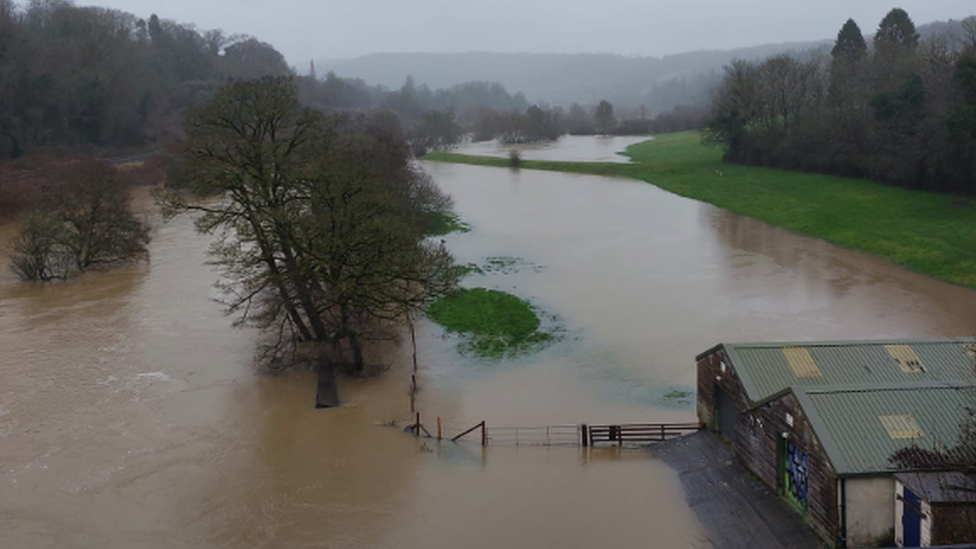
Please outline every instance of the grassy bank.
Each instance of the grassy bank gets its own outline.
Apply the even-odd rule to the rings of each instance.
[[[721,164],[719,149],[701,146],[698,133],[686,132],[660,136],[654,140],[631,146],[626,151],[635,164],[534,161],[522,159],[522,169],[538,169],[583,174],[629,177],[642,180],[679,195],[699,200],[803,234],[886,258],[915,271],[967,286],[976,287],[976,205],[962,202],[951,196],[895,188],[856,179]],[[480,157],[436,152],[424,158],[429,160],[508,168],[508,159]]]
[[[542,344],[552,341],[553,335],[540,331],[541,322],[531,305],[515,296],[503,292],[481,288],[460,290],[433,303],[427,311],[429,317],[450,332],[462,334],[467,339],[462,348],[482,358],[497,359],[522,353]]]

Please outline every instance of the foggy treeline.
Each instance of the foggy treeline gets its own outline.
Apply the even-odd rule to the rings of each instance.
[[[390,109],[410,124],[420,120],[429,111],[471,112],[475,106],[524,112],[530,105],[522,93],[512,94],[497,83],[471,82],[436,91],[411,81],[395,91],[330,74],[322,79],[297,76],[274,46],[243,35],[229,35],[220,30],[201,30],[152,15],[148,20],[113,9],[76,6],[65,0],[34,0],[23,7],[10,0],[0,0],[0,158],[16,158],[40,147],[63,147],[84,150],[164,144],[180,136],[182,115],[188,108],[204,103],[228,80],[250,80],[265,76],[293,76],[298,83],[303,102],[322,111]]]
[[[869,43],[854,20],[846,22],[829,54],[778,55],[761,62],[737,61],[728,66],[714,99],[708,136],[724,147],[726,160],[730,162],[856,176],[893,184],[936,191],[970,194],[976,193],[976,17],[950,25],[942,25],[923,39],[906,11],[895,8],[882,21]]]
[[[0,145],[0,156],[19,156],[35,146],[139,146],[162,138],[176,126],[170,115],[200,101],[201,96],[212,94],[221,80],[286,74],[290,71],[282,55],[271,46],[248,36],[226,35],[220,30],[204,31],[153,16],[146,20],[117,10],[95,7],[77,7],[64,0],[34,0],[22,9],[11,0],[0,0]]]
[[[436,88],[447,88],[462,82],[481,80],[498,82],[509,89],[523,92],[529,101],[568,108],[574,103],[594,106],[603,98],[614,104],[618,114],[635,113],[643,106],[647,117],[669,113],[676,107],[708,105],[711,91],[721,80],[724,66],[735,60],[761,60],[775,55],[821,49],[829,52],[831,40],[762,45],[723,51],[697,51],[657,57],[627,56],[612,54],[503,53],[483,52],[453,53],[377,53],[351,59],[335,60],[322,59],[317,62],[322,72],[331,71],[348,78],[359,78],[376,85],[395,88],[401,85],[407,75],[413,75],[417,83]],[[959,21],[922,24],[918,30],[922,39],[959,28]]]

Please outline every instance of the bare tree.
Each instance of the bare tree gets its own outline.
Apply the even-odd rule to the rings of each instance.
[[[111,166],[95,160],[76,160],[61,163],[45,171],[44,177],[47,181],[36,209],[28,214],[21,233],[15,244],[12,260],[13,269],[22,279],[46,281],[65,278],[95,267],[121,263],[145,254],[149,238],[149,228],[130,211],[128,191],[129,184],[124,175]]]
[[[310,342],[330,346],[339,361],[347,344],[353,355],[349,363],[356,374],[365,369],[361,340],[382,322],[396,323],[454,285],[452,259],[442,245],[424,239],[423,226],[435,214],[445,212],[451,204],[411,162],[409,150],[401,135],[388,133],[360,119],[327,118],[298,104],[297,90],[288,78],[267,78],[257,81],[232,83],[222,88],[214,99],[189,116],[183,159],[171,179],[176,186],[161,196],[166,215],[198,211],[197,229],[221,235],[213,250],[214,261],[225,271],[229,313],[238,315],[238,323],[253,323],[274,335],[271,351],[278,352],[293,343]],[[199,196],[221,196],[223,200],[203,203],[185,198],[181,189]]]

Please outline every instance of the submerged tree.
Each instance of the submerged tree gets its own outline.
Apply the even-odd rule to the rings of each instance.
[[[118,170],[104,163],[91,160],[66,161],[43,175],[47,181],[37,208],[27,214],[21,233],[15,243],[11,266],[20,279],[45,281],[60,279],[100,266],[121,263],[144,254],[149,240],[149,228],[131,212],[129,205],[128,182]]]
[[[197,229],[222,236],[211,252],[228,277],[224,287],[233,297],[228,302],[229,313],[237,314],[239,323],[252,323],[275,334],[272,350],[279,352],[290,343],[310,342],[324,344],[339,359],[351,350],[350,369],[361,374],[365,367],[361,341],[380,333],[455,285],[453,260],[443,246],[424,239],[425,223],[450,209],[450,201],[411,163],[408,145],[402,137],[359,119],[329,118],[299,105],[296,89],[288,78],[267,78],[257,81],[231,83],[220,89],[213,101],[190,113],[182,162],[174,170],[171,189],[161,197],[168,217],[183,212],[198,212]],[[203,203],[186,199],[180,189],[201,196],[221,196],[222,200]]]
[[[604,135],[608,134],[612,126],[614,126],[616,122],[614,115],[613,105],[606,100],[601,100],[599,104],[597,105],[595,113],[595,123]]]
[[[431,149],[441,151],[450,149],[456,146],[461,140],[464,132],[457,122],[454,113],[450,111],[442,111],[434,110],[424,114],[421,122],[415,130],[412,140],[415,150]]]

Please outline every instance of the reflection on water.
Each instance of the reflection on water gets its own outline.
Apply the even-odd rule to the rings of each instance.
[[[384,423],[408,421],[409,355],[392,348],[373,349],[372,361],[393,366],[385,377],[342,383],[343,408],[314,411],[314,383],[309,375],[261,376],[252,365],[253,333],[234,329],[213,300],[216,274],[204,265],[208,240],[195,234],[188,218],[162,226],[156,218],[151,262],[49,286],[21,286],[3,270],[0,285],[0,547],[508,547],[629,545],[651,538],[661,547],[707,546],[671,472],[641,452],[476,446],[417,440]],[[691,404],[663,398],[671,389],[689,390],[694,384],[693,355],[719,341],[954,335],[972,333],[976,293],[900,270],[890,263],[811,240],[631,181],[429,163],[426,167],[455,199],[459,213],[476,230],[446,238],[461,262],[479,262],[490,256],[515,256],[545,268],[471,277],[467,282],[515,292],[561,320],[569,336],[536,356],[490,365],[457,355],[454,341],[428,322],[418,326],[421,368],[418,406],[430,428],[440,415],[450,436],[484,419],[491,426],[694,418]],[[9,243],[11,227],[0,227],[0,239]]]
[[[511,150],[520,150],[523,159],[549,161],[572,161],[630,163],[629,158],[620,154],[630,145],[652,139],[647,136],[574,136],[566,135],[554,141],[509,145],[501,143],[495,140],[476,143],[468,143],[458,148],[455,152],[479,156],[508,157]]]

